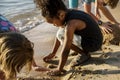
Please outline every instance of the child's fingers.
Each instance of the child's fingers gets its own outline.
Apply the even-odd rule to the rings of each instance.
[[[107,34],[112,33],[112,30],[108,28],[109,29],[105,29],[105,31]]]
[[[112,33],[112,28],[109,26],[103,26],[102,28],[101,26],[102,31],[107,34]]]

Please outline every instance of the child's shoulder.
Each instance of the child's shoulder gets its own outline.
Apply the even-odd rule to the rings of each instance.
[[[73,10],[68,10],[67,15],[69,16],[67,17],[75,16],[73,17],[78,16],[84,16],[89,15],[83,11],[79,10],[77,10],[71,9]]]
[[[73,20],[74,19],[81,20],[85,20],[85,18],[86,18],[90,19],[87,17],[89,15],[84,12],[79,10],[69,10],[66,15],[65,20],[66,21]]]

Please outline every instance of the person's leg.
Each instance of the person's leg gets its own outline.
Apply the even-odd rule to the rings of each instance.
[[[83,52],[84,51],[77,46],[73,44],[71,46],[71,49],[78,53],[82,54]]]
[[[97,23],[99,19],[91,12],[91,4],[92,6],[91,1],[87,0],[84,0],[84,5],[83,3],[84,9],[84,11],[90,15],[91,15],[93,19],[94,19]]]
[[[74,34],[73,41],[72,43],[78,47],[81,48],[81,36],[75,35]],[[74,50],[73,49],[70,53],[70,55],[74,56],[80,53]]]
[[[78,8],[78,0],[69,0],[69,8],[76,9]]]
[[[81,44],[81,40],[82,40],[80,36],[74,35],[73,42],[71,46],[71,49],[76,52],[80,54],[76,54],[78,55],[72,60],[71,65],[73,67],[81,64],[85,62],[90,59],[90,56],[88,52],[83,50]]]
[[[77,66],[87,61],[91,58],[90,54],[88,52],[84,52],[83,50],[76,46],[77,45],[72,44],[71,49],[78,53],[80,53],[72,60],[71,65],[71,67]]]
[[[72,68],[73,67],[81,64],[89,60],[91,57],[89,52],[91,52],[96,51],[100,49],[102,44],[102,37],[101,36],[99,37],[98,35],[99,39],[100,40],[94,39],[86,39],[88,38],[84,39],[86,38],[82,39],[81,43],[81,47],[83,48],[81,48],[73,44],[71,45],[71,49],[79,53],[81,54],[78,54],[76,58],[75,57],[71,63]],[[80,41],[80,40],[79,39],[79,41]]]

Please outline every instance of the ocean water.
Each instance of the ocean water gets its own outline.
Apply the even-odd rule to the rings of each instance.
[[[0,0],[0,14],[1,14],[7,18],[12,22],[13,22],[14,26],[20,31],[23,32],[32,28],[36,26],[37,25],[39,25],[42,21],[40,13],[40,11],[36,10],[36,7],[33,0]]]
[[[8,17],[16,15],[20,13],[23,13],[31,11],[35,9],[35,4],[34,6],[33,0],[0,0],[0,13],[6,16],[10,16]]]
[[[6,17],[14,24],[16,28],[22,32],[26,31],[36,26],[37,25],[41,24],[43,21],[44,23],[44,21],[41,16],[40,11],[37,10],[33,0],[0,0],[0,14],[4,15]],[[117,21],[120,22],[120,9],[119,11],[120,7],[120,1],[118,5],[115,9],[112,10],[111,8],[110,11]],[[83,10],[83,6],[82,5],[81,0],[80,0],[79,5],[79,10]],[[65,3],[68,7],[68,0],[66,0]],[[108,20],[103,16],[102,20],[103,18],[106,22]]]

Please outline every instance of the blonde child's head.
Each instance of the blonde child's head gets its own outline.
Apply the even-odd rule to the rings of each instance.
[[[9,33],[0,33],[0,66],[1,70],[5,73],[6,79],[7,80],[13,80],[13,78],[15,78],[18,72],[19,73],[20,71],[23,67],[24,66],[27,64],[29,66],[29,70],[31,69],[31,65],[33,60],[33,46],[29,40],[23,35],[18,33],[14,33],[10,32],[11,33],[7,32]]]
[[[104,1],[110,8],[114,9],[117,5],[119,1],[120,0],[104,0]]]

